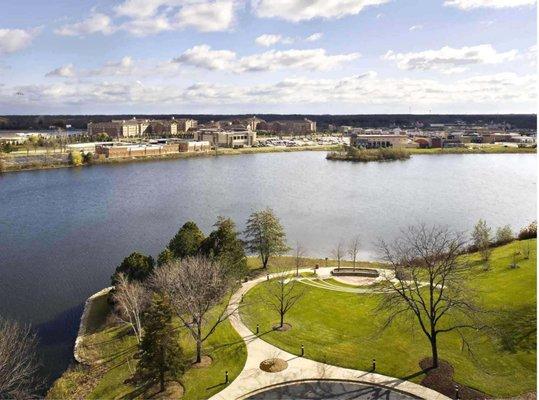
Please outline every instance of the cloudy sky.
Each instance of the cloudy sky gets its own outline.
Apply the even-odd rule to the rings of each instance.
[[[0,19],[0,114],[51,113],[344,113],[519,113],[536,112],[536,0],[75,0],[2,0]]]

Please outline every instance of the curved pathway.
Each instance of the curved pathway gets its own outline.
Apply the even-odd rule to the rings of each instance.
[[[288,382],[311,380],[335,380],[364,383],[370,385],[383,387],[389,390],[408,394],[422,399],[437,400],[449,400],[449,398],[437,392],[414,383],[370,372],[338,367],[300,357],[282,350],[264,341],[252,333],[246,325],[242,322],[237,308],[242,296],[253,287],[264,281],[267,277],[261,277],[254,280],[244,283],[240,289],[233,295],[229,304],[229,311],[235,310],[230,317],[230,322],[245,342],[248,354],[244,368],[238,376],[224,389],[210,398],[210,400],[220,400],[245,399],[254,393],[258,393],[262,389]],[[268,373],[261,370],[258,365],[264,360],[277,357],[288,361],[288,368],[281,372],[275,373]],[[328,272],[322,267],[318,272],[322,277]],[[300,272],[312,272],[312,269],[305,269]]]

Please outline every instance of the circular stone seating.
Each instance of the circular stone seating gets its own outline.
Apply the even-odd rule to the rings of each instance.
[[[380,275],[378,271],[374,269],[363,268],[359,268],[353,269],[355,268],[345,267],[347,268],[334,269],[331,271],[331,275],[336,276],[356,276],[365,277],[376,278]]]

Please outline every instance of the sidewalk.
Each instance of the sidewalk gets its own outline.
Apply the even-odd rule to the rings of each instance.
[[[292,381],[315,380],[342,380],[382,386],[388,389],[405,393],[424,399],[435,400],[450,400],[446,396],[427,388],[414,383],[369,372],[343,368],[322,363],[300,357],[284,351],[262,340],[252,333],[242,322],[237,309],[230,317],[230,322],[246,343],[248,355],[244,368],[238,377],[220,392],[210,398],[212,400],[221,400],[244,399],[250,394],[266,387]],[[278,373],[268,373],[261,370],[258,364],[269,358],[280,358],[288,361],[288,368]],[[231,311],[236,309],[243,294],[267,278],[261,277],[254,280],[244,283],[240,289],[233,295],[229,305]],[[310,272],[312,269],[305,269],[300,272]],[[320,271],[323,276],[329,271]]]

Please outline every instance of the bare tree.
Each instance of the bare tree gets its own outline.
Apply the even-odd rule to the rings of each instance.
[[[32,331],[29,326],[24,326],[16,322],[5,320],[0,318],[0,399],[26,399],[34,397],[42,384],[38,375],[38,371],[39,365],[37,357],[37,337]]]
[[[466,328],[480,328],[477,318],[480,310],[474,305],[470,290],[466,287],[462,273],[468,268],[460,256],[464,249],[465,243],[461,235],[439,227],[428,228],[423,225],[416,227],[412,227],[403,232],[403,236],[390,245],[381,241],[380,248],[384,259],[395,272],[394,277],[386,277],[389,289],[379,305],[378,312],[389,312],[385,326],[389,326],[398,316],[414,316],[422,331],[430,342],[432,354],[432,367],[438,367],[438,336],[444,333],[455,331],[459,332],[464,344],[468,345],[462,331]]]
[[[299,242],[297,242],[294,251],[294,258],[296,270],[296,275],[298,278],[299,274],[299,270],[305,267],[305,257],[307,252],[304,246]]]
[[[140,343],[142,339],[142,316],[149,303],[150,295],[147,289],[139,281],[129,281],[125,274],[120,273],[117,278],[117,283],[113,295],[113,299],[115,303],[116,314],[120,320],[130,325],[137,339],[137,342]]]
[[[351,241],[349,245],[349,249],[348,251],[349,255],[353,262],[353,268],[355,271],[356,267],[356,263],[360,248],[360,239],[359,235],[356,235]]]
[[[196,343],[196,362],[200,363],[202,355],[202,345],[214,332],[218,325],[225,321],[236,309],[227,306],[234,289],[233,282],[224,272],[224,268],[204,256],[187,257],[182,261],[174,260],[155,270],[151,281],[156,290],[160,291],[169,297],[171,305],[176,315],[188,330]],[[210,311],[221,303],[225,303],[215,316],[209,316]]]
[[[305,291],[298,285],[303,285],[300,281],[290,276],[290,272],[284,268],[280,267],[277,272],[273,274],[272,279],[263,285],[267,293],[263,300],[267,306],[275,311],[279,314],[280,321],[279,326],[281,330],[284,326],[284,322],[285,316],[294,306],[303,295]]]
[[[341,260],[344,256],[345,250],[345,245],[343,241],[339,239],[339,241],[335,247],[332,251],[332,254],[333,258],[337,260],[338,269],[342,268],[341,267]]]

